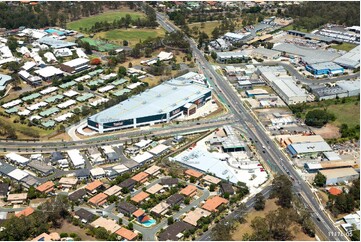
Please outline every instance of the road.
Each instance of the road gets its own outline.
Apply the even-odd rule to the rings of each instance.
[[[198,49],[194,40],[186,37],[189,42],[193,52],[193,57],[197,59],[200,65],[203,69],[205,75],[213,87],[215,92],[224,100],[232,112],[239,120],[239,124],[245,128],[249,138],[257,141],[256,146],[258,150],[263,150],[263,147],[269,147],[260,153],[263,159],[270,162],[279,168],[279,172],[294,177],[294,190],[302,195],[303,202],[308,206],[313,214],[312,217],[315,224],[328,240],[347,240],[345,238],[329,219],[320,207],[308,185],[294,169],[288,158],[272,140],[267,134],[263,127],[243,105],[239,97],[227,80],[225,80],[215,71],[213,67],[205,58],[203,53]],[[158,13],[157,16],[159,22],[166,30],[170,29],[172,31],[177,30],[172,23],[168,22],[164,16]]]
[[[145,136],[172,136],[205,131],[216,128],[223,125],[234,123],[234,119],[229,118],[229,119],[219,121],[210,120],[197,123],[190,123],[179,125],[170,125],[163,128],[157,128],[146,130],[124,131],[123,133],[115,135],[108,135],[105,137],[101,137],[83,140],[59,142],[60,141],[3,141],[5,140],[0,141],[0,146],[4,152],[34,152],[39,153],[73,149],[86,149],[86,148],[123,143],[135,138],[142,138]]]

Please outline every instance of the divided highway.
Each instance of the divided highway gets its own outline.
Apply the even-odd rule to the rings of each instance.
[[[244,127],[248,133],[248,137],[257,142],[256,143],[257,150],[264,150],[261,155],[264,160],[273,163],[276,167],[277,165],[279,172],[293,177],[294,181],[294,189],[300,196],[302,198],[305,205],[312,213],[312,217],[315,224],[318,228],[328,240],[347,240],[343,234],[336,228],[332,222],[321,209],[312,192],[310,187],[308,185],[294,169],[287,157],[284,154],[268,135],[264,129],[243,105],[236,92],[233,90],[228,81],[224,80],[214,69],[212,65],[206,60],[203,53],[198,49],[196,44],[193,39],[186,37],[189,42],[193,52],[193,56],[196,58],[203,70],[205,75],[213,86],[215,92],[225,100],[228,106],[238,120],[240,125]],[[157,12],[157,17],[161,25],[169,32],[175,31],[177,28],[162,15]]]

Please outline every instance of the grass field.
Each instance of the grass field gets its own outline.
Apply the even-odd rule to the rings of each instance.
[[[92,46],[96,46],[97,50],[102,51],[108,51],[113,50],[118,48],[120,47],[111,43],[107,43],[103,41],[91,38],[83,38],[82,41],[85,42],[89,43]]]
[[[358,45],[347,43],[341,43],[343,44],[333,45],[332,44],[331,48],[339,50],[349,51],[357,46]]]
[[[336,116],[336,120],[331,123],[332,124],[338,126],[339,126],[343,123],[347,124],[350,127],[361,124],[360,123],[360,104],[357,97],[350,97],[345,99],[345,103],[342,103],[341,99],[339,100],[334,99],[330,100],[325,100],[317,103],[317,102],[309,104],[308,105],[307,111],[315,109],[320,109],[327,108],[327,112],[328,111]]]
[[[111,11],[105,12],[101,14],[89,17],[83,18],[79,20],[74,21],[67,24],[67,28],[79,31],[81,27],[83,29],[88,28],[88,29],[92,26],[97,22],[102,22],[106,21],[108,22],[112,22],[116,19],[119,19],[126,16],[126,13],[130,15],[132,19],[135,19],[140,18],[145,16],[143,13],[126,10],[122,11]]]
[[[194,27],[198,27],[198,30],[201,32],[205,32],[210,38],[212,35],[212,31],[221,24],[220,23],[219,21],[213,21],[211,22],[204,22],[204,28],[201,28],[202,23],[194,23],[188,24],[189,29],[190,28],[192,35],[192,28]]]
[[[104,38],[121,45],[123,44],[123,40],[127,40],[129,42],[129,46],[133,46],[138,43],[139,43],[140,40],[143,41],[150,37],[152,38],[157,37],[161,37],[165,35],[165,31],[161,28],[157,28],[159,29],[117,29],[104,32],[100,32],[95,35],[95,38]]]
[[[285,27],[281,28],[286,31],[289,30],[296,30],[307,33],[311,32],[312,31],[307,31],[307,30],[303,28],[299,29],[295,29],[295,28],[292,24],[290,25],[289,25]]]
[[[39,127],[34,126],[30,127],[25,124],[17,123],[13,123],[16,117],[15,115],[12,115],[11,118],[7,118],[2,116],[0,116],[0,123],[5,123],[9,125],[14,128],[18,137],[18,139],[27,138],[34,138],[25,134],[28,130],[32,130],[37,131],[40,137],[44,137],[54,132],[54,130],[46,130]]]

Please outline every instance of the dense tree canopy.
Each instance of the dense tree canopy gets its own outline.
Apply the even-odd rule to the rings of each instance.
[[[321,127],[328,123],[330,121],[334,121],[335,119],[335,115],[332,114],[326,111],[327,110],[315,109],[317,110],[312,110],[307,113],[305,119],[305,124],[310,126],[317,127]]]
[[[354,26],[352,25],[360,26],[360,6],[359,2],[345,1],[324,1],[310,2],[306,1],[298,5],[291,5],[284,11],[284,15],[291,17],[295,19],[294,25],[296,29],[299,28],[304,28],[310,31],[323,25],[327,23],[331,23],[344,25],[349,26]]]

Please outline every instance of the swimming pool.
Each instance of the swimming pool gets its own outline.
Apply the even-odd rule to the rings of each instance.
[[[55,33],[60,36],[64,35],[65,33],[61,31],[54,29],[48,29],[44,31],[51,34]]]
[[[149,220],[140,224],[144,225],[143,226],[147,227],[154,226],[152,225],[156,224],[156,220],[152,219],[150,220]]]

